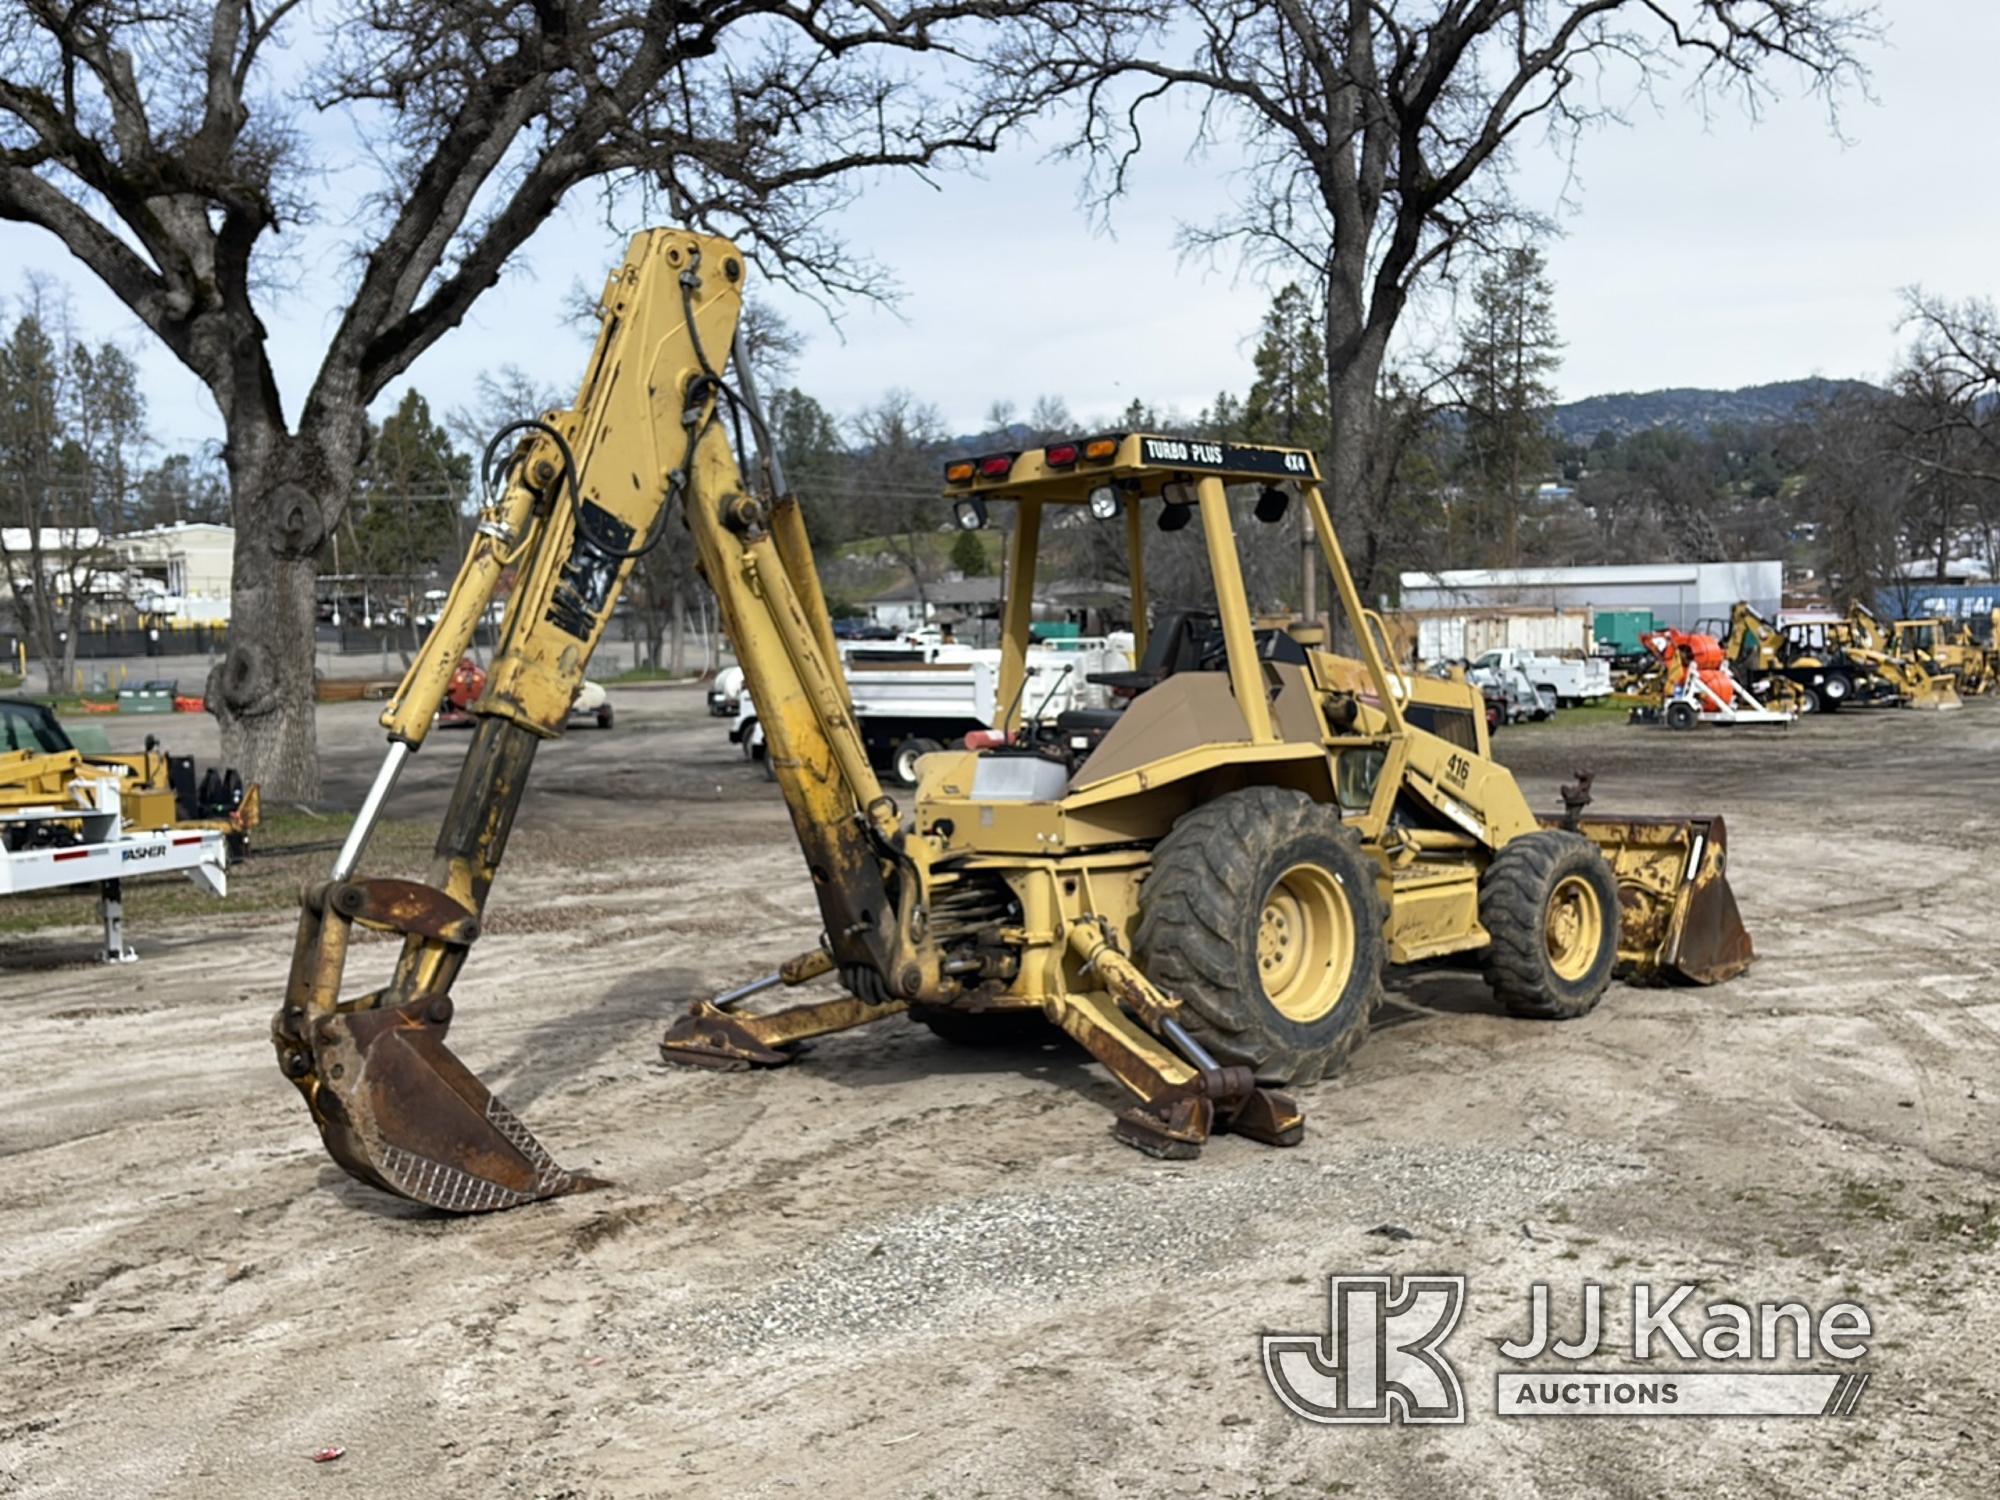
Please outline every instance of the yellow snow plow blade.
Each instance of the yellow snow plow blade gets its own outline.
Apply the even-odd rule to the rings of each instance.
[[[1682,981],[1705,985],[1723,982],[1744,971],[1756,956],[1726,875],[1726,829],[1721,816],[1683,818],[1629,816],[1581,818],[1576,829],[1596,843],[1613,869],[1621,904],[1618,975],[1636,981]]]

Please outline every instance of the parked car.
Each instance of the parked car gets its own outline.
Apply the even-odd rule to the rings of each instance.
[[[839,640],[869,641],[892,640],[897,638],[898,633],[894,628],[858,618],[836,620],[832,622],[833,635]]]

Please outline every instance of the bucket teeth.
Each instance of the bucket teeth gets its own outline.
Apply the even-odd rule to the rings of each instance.
[[[313,1074],[304,1083],[328,1151],[351,1175],[397,1195],[448,1213],[484,1213],[605,1185],[598,1179],[562,1168],[517,1115],[493,1095],[443,1042],[447,1022],[431,1020],[421,1006],[414,1004],[385,1009],[352,1011],[323,1018],[313,1030]]]

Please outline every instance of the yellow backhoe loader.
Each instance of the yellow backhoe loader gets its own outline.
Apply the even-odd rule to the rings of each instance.
[[[1566,789],[1561,813],[1539,818],[1489,750],[1481,702],[1467,684],[1395,675],[1342,559],[1310,452],[1118,432],[953,462],[941,485],[965,526],[1011,510],[999,710],[991,731],[922,759],[906,806],[884,793],[856,727],[799,505],[772,459],[745,363],[733,361],[745,262],[726,240],[666,229],[639,234],[602,295],[603,324],[576,405],[498,435],[488,450],[489,505],[437,626],[382,716],[391,748],[328,882],[306,893],[290,981],[273,1029],[281,1068],[302,1092],[333,1156],[360,1179],[447,1211],[493,1210],[594,1185],[562,1167],[445,1047],[453,981],[467,958],[538,744],[556,734],[629,569],[679,507],[741,662],[816,896],[824,939],[767,980],[693,1007],[663,1038],[667,1058],[724,1069],[784,1064],[802,1040],[906,1014],[949,1038],[975,1041],[1026,1022],[1056,1025],[1097,1058],[1129,1097],[1114,1129],[1125,1142],[1161,1156],[1192,1156],[1217,1128],[1280,1146],[1299,1140],[1304,1120],[1288,1090],[1334,1073],[1370,1026],[1383,965],[1458,956],[1481,967],[1503,1006],[1528,1018],[1578,1017],[1597,1004],[1614,972],[1708,983],[1738,973],[1753,957],[1727,881],[1721,818],[1590,817],[1587,777]],[[1144,662],[1146,531],[1199,526],[1221,649],[1132,684],[1127,707],[1038,721],[1023,692],[1040,537],[1057,522],[1123,528]],[[419,747],[502,569],[519,570],[428,884],[358,876],[369,831],[406,757]],[[1354,657],[1324,651],[1313,632],[1255,631],[1234,538],[1241,506],[1261,525],[1301,505],[1315,524]],[[343,999],[343,970],[354,926],[400,934],[401,954],[382,988]],[[745,1006],[755,993],[831,974],[839,990],[770,1012]],[[739,415],[759,434],[765,484],[746,486],[727,436]]]
[[[1769,709],[1804,714],[1839,708],[1846,698],[1828,692],[1826,664],[1816,661],[1792,662],[1787,637],[1763,618],[1747,601],[1736,601],[1727,622],[1714,630],[1733,676],[1751,690]],[[1706,623],[1696,629],[1708,630]]]
[[[1924,619],[1896,620],[1890,628],[1890,642],[1898,658],[1914,658],[1932,675],[1947,678],[1961,696],[1981,696],[1992,690],[1994,684],[1988,650],[1975,639],[1968,623],[1959,617],[1941,616]]]
[[[1852,606],[1846,619],[1853,643],[1846,648],[1855,659],[1868,663],[1896,689],[1905,706],[1936,711],[1957,709],[1964,706],[1951,678],[1926,651],[1900,649],[1894,635],[1867,606],[1857,601]]]

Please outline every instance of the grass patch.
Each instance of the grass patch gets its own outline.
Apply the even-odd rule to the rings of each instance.
[[[695,681],[700,674],[691,672],[675,673],[646,664],[642,664],[611,675],[594,679],[608,685],[658,682]]]
[[[1993,1204],[1984,1203],[1969,1211],[1948,1211],[1935,1214],[1927,1227],[1930,1237],[1969,1249],[1990,1250],[2000,1244],[2000,1217],[1996,1217]]]
[[[1850,1179],[1842,1184],[1838,1201],[1839,1210],[1848,1218],[1866,1218],[1881,1222],[1892,1222],[1904,1216],[1896,1198],[1903,1188],[1899,1182],[1875,1182],[1859,1179]]]

